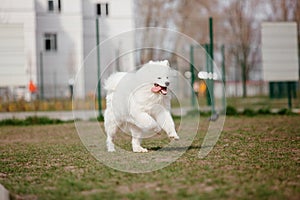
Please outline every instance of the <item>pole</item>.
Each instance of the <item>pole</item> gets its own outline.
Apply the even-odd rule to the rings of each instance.
[[[242,64],[242,80],[243,94],[243,98],[246,98],[247,96],[247,88],[246,86],[247,82],[246,78],[247,80],[246,69],[246,64],[245,62],[247,61],[243,61]]]
[[[100,19],[96,18],[96,36],[97,52],[97,78],[98,82],[97,87],[98,107],[98,118],[101,119],[102,119],[102,112],[101,95],[101,87],[100,70],[100,48],[99,43],[100,45],[99,34],[99,20]]]
[[[57,98],[57,75],[55,70],[53,76],[54,88],[54,92],[55,102]]]
[[[73,84],[69,84],[70,94],[70,100],[72,100],[73,96]]]
[[[287,87],[288,91],[288,107],[291,111],[292,107],[292,89],[291,85],[292,87],[292,82],[287,82],[287,85],[288,89]]]
[[[194,47],[192,44],[190,47],[190,64],[191,80],[191,87],[192,89],[191,94],[192,92],[191,96],[191,100],[193,108],[195,107],[195,102],[196,104],[195,99],[194,84],[195,80],[194,67]]]
[[[204,46],[206,51],[206,71],[209,72],[210,70],[210,55],[209,57],[210,52],[209,48],[209,44],[205,44]],[[208,79],[206,80],[207,86],[206,94],[207,104],[209,106],[211,106],[210,90],[210,82]]]
[[[42,101],[44,98],[44,84],[43,69],[43,54],[41,50],[40,55],[40,94]]]
[[[223,45],[221,46],[222,62],[222,78],[224,86],[223,95],[222,101],[223,107],[223,111],[225,114],[226,108],[226,99],[225,101],[226,91],[225,93],[226,89],[226,77],[225,73],[226,75],[225,66],[225,46]]]
[[[222,79],[225,87],[226,83],[226,78],[225,63],[225,45],[222,45],[221,47],[222,61]]]
[[[209,66],[210,70],[209,72],[213,74],[213,68],[214,52],[214,48],[213,31],[213,20],[211,16],[209,19],[209,30],[210,42],[210,46],[209,50],[211,59],[210,60],[210,64]],[[213,116],[215,114],[215,110],[214,93],[214,81],[212,78],[211,80],[207,80],[212,84],[208,84],[210,85],[210,89],[211,95],[210,93],[211,101],[211,111]]]

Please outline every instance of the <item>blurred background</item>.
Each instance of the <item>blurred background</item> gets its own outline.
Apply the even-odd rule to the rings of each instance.
[[[209,99],[206,103],[207,89],[206,82],[196,76],[200,71],[205,71],[206,59],[203,54],[209,45],[213,44],[213,56],[216,66],[223,69],[222,78],[214,82],[216,98],[222,98],[222,79],[225,81],[227,104],[239,109],[250,108],[256,109],[264,107],[274,109],[279,109],[285,107],[300,109],[299,92],[299,78],[294,80],[265,80],[263,72],[262,34],[262,24],[266,22],[292,22],[296,24],[297,30],[295,44],[297,48],[297,71],[290,71],[299,77],[299,61],[300,33],[299,29],[300,15],[300,2],[296,0],[21,0],[1,0],[0,7],[0,112],[31,111],[72,110],[71,96],[81,100],[80,109],[93,109],[92,105],[97,101],[97,83],[99,71],[104,73],[99,84],[103,85],[103,80],[114,71],[132,71],[138,66],[151,60],[169,60],[172,66],[190,81],[199,99],[200,104],[209,105]],[[186,35],[203,46],[199,48],[172,34],[167,34],[163,31],[154,34],[149,31],[141,31],[121,37],[106,40],[124,32],[143,27],[153,27],[166,28]],[[150,48],[127,53],[137,47],[153,46],[160,49],[167,48],[180,53],[191,60],[185,60],[172,53]],[[288,61],[281,63],[283,73],[288,70]],[[182,95],[188,99],[193,95],[191,91],[187,92],[183,90]],[[97,44],[105,41],[105,48],[96,49]],[[101,90],[101,105],[105,105],[104,100],[105,92]],[[195,72],[191,72],[191,61]],[[209,17],[214,21],[209,25]],[[283,50],[281,54],[290,54]],[[109,62],[109,70],[106,69]],[[76,73],[81,69],[81,73]]]

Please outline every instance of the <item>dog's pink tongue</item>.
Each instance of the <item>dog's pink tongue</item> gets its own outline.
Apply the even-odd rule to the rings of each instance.
[[[160,86],[153,86],[151,89],[152,92],[156,93],[160,92],[161,88]]]

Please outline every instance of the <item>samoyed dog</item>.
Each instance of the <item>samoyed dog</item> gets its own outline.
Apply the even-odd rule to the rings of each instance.
[[[146,137],[151,133],[158,133],[162,129],[167,133],[168,137],[177,140],[179,137],[176,132],[173,120],[170,113],[170,103],[171,97],[168,91],[168,87],[170,84],[171,69],[167,60],[163,61],[151,61],[143,66],[135,72],[118,72],[113,74],[106,80],[104,88],[107,92],[106,101],[106,110],[104,114],[104,124],[107,135],[107,150],[111,152],[115,151],[113,139],[118,129],[120,129],[125,132],[130,132],[132,137],[132,148],[133,152],[147,152],[147,149],[141,146],[142,139]]]

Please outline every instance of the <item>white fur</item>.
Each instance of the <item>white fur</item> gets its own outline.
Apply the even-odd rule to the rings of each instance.
[[[113,142],[113,138],[119,128],[132,134],[132,150],[135,152],[147,152],[147,149],[141,147],[142,138],[148,137],[150,133],[156,133],[163,129],[170,138],[179,139],[175,129],[174,123],[170,113],[170,99],[169,90],[167,95],[152,92],[151,89],[155,83],[164,87],[168,86],[171,69],[168,61],[157,61],[159,62],[150,61],[137,71],[129,73],[121,72],[116,73],[110,76],[105,83],[105,88],[107,91],[106,101],[107,105],[104,117],[105,121],[104,124],[107,135],[107,150],[110,152],[115,151]]]

